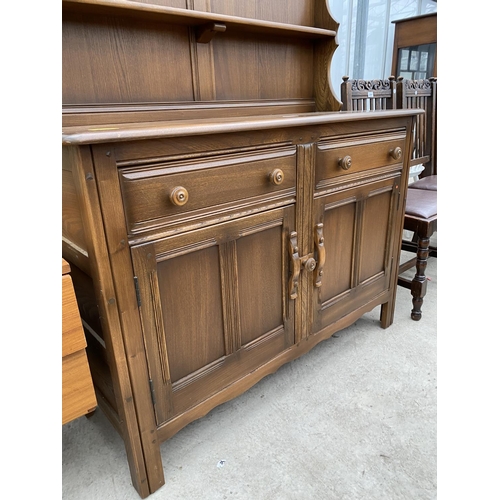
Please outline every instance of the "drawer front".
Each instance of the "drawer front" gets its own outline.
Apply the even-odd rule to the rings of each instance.
[[[229,204],[235,203],[252,204],[257,200],[278,198],[285,193],[295,192],[296,178],[296,151],[294,146],[284,148],[275,148],[271,151],[228,155],[202,159],[181,161],[157,166],[124,168],[120,170],[120,179],[125,210],[129,232],[139,231],[143,228],[147,229],[156,224],[167,223],[173,219],[182,219],[186,217],[199,217],[230,208]]]
[[[357,139],[350,139],[323,141],[318,144],[316,167],[316,186],[326,181],[344,176],[368,171],[385,166],[402,165],[404,158],[405,133],[395,133],[393,134],[380,134]]]
[[[86,347],[86,341],[76,298],[71,277],[68,275],[62,275],[62,356],[66,356]]]
[[[63,425],[74,419],[84,415],[95,409],[97,404],[92,378],[85,350],[80,350],[62,359],[62,423]]]

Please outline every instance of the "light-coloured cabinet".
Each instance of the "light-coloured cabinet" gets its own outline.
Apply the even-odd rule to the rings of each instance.
[[[70,266],[66,260],[62,258],[62,425],[66,424],[75,419],[93,412],[97,405],[92,379],[86,352],[86,342],[73,285]]]

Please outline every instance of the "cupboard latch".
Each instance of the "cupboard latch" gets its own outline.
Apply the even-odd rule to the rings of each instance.
[[[299,252],[297,240],[297,232],[294,231],[290,233],[289,246],[289,253],[291,260],[291,275],[289,281],[289,297],[293,300],[298,297],[298,281],[301,270],[304,269],[308,272],[313,272],[317,264],[312,253],[303,256],[299,256]]]
[[[153,406],[157,405],[156,404],[156,399],[155,394],[154,383],[152,379],[149,379],[149,383],[151,396]]]
[[[138,307],[141,307],[141,298],[139,285],[137,276],[134,276],[134,281],[136,296]]]
[[[325,264],[326,255],[325,251],[323,231],[323,223],[318,223],[315,227],[315,232],[314,239],[315,247],[318,259],[317,264],[314,270],[314,287],[321,287],[322,284],[323,268]]]

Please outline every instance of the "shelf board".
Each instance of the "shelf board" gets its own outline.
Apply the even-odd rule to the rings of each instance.
[[[245,32],[258,33],[279,36],[289,36],[316,39],[332,38],[336,37],[336,31],[319,28],[267,21],[220,14],[147,4],[126,0],[62,0],[63,11],[68,11],[90,13],[102,15],[121,16],[126,16],[163,22],[193,26],[202,26],[209,23],[222,23],[226,25],[226,33],[237,32]]]

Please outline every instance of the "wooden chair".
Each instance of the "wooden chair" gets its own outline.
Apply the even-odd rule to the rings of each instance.
[[[425,80],[406,80],[400,77],[396,82],[393,76],[385,80],[351,80],[345,76],[341,85],[342,111],[368,111],[390,109],[411,109],[420,108],[426,112],[422,115],[418,115],[414,131],[412,156],[410,166],[424,165],[423,178],[409,185],[404,222],[404,229],[413,232],[412,241],[402,240],[402,250],[414,252],[416,256],[400,264],[398,281],[398,285],[410,289],[413,299],[412,319],[418,321],[422,315],[421,309],[426,292],[427,280],[425,272],[429,255],[437,257],[437,248],[430,248],[430,238],[437,229],[437,183],[436,152],[436,100],[437,78]],[[417,270],[412,280],[402,277],[403,273],[414,266]]]
[[[415,128],[414,145],[410,166],[422,164],[424,168],[419,180],[410,184],[408,189],[421,189],[437,191],[437,159],[436,155],[437,135],[436,121],[437,117],[437,78],[432,78],[420,80],[409,80],[398,76],[396,87],[396,105],[398,109],[412,109],[419,108],[424,110],[426,114],[417,116],[417,123]],[[417,234],[414,233],[412,240],[403,239],[402,250],[417,252]],[[429,248],[429,256],[437,257],[437,249],[434,245]]]
[[[424,177],[415,182],[412,183],[409,187],[409,188],[416,189],[422,189],[426,190],[437,191],[437,175],[432,175],[430,176]]]
[[[411,290],[413,304],[413,308],[411,312],[411,318],[416,321],[420,320],[422,315],[421,309],[426,292],[427,286],[427,279],[425,272],[430,251],[430,238],[437,230],[437,190],[423,189],[412,189],[408,188],[407,195],[404,223],[404,229],[414,232],[415,238],[415,247],[410,250],[416,252],[416,256],[409,260],[400,264],[398,280],[398,285]],[[402,276],[403,273],[412,267],[416,268],[415,276],[411,280]],[[403,240],[402,249],[406,250],[405,245]]]
[[[395,97],[396,91],[396,82],[395,77],[391,76],[387,79],[383,80],[366,80],[358,79],[350,80],[348,76],[344,76],[341,86],[341,92],[342,110],[347,111],[369,111],[391,109],[396,109],[396,101]]]
[[[437,174],[436,150],[437,136],[436,124],[437,112],[437,78],[433,78],[418,80],[409,80],[402,77],[398,77],[396,85],[396,109],[414,109],[419,108],[425,111],[424,115],[417,116],[417,121],[414,134],[414,147],[410,163],[410,167],[420,164],[424,165],[424,170],[420,175],[421,178]]]
[[[410,80],[398,77],[396,87],[396,108],[401,109],[412,109],[419,108],[425,111],[424,115],[418,115],[414,132],[414,144],[410,166],[421,164],[425,167],[419,180],[410,184],[408,188],[404,225],[404,230],[413,231],[413,237],[411,241],[403,239],[401,249],[416,253],[415,257],[401,264],[399,270],[398,285],[410,289],[413,299],[413,308],[411,312],[411,318],[417,321],[421,319],[422,314],[421,309],[427,286],[427,280],[425,272],[429,255],[437,258],[437,247],[430,247],[430,238],[437,230],[437,160],[436,155],[437,133],[436,127],[437,109],[437,79]],[[417,272],[412,280],[403,277],[402,273],[415,266]]]

